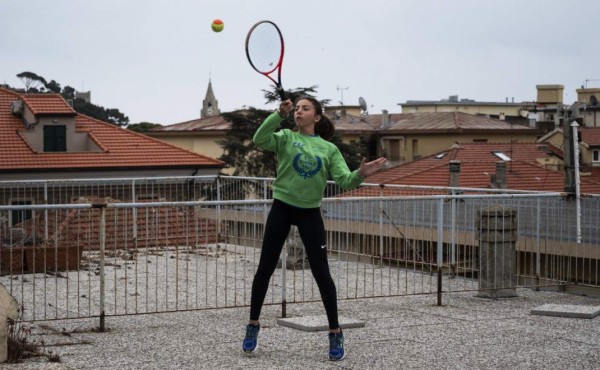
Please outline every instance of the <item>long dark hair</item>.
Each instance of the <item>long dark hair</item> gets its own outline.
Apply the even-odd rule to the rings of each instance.
[[[296,103],[302,100],[308,100],[313,106],[315,110],[315,114],[321,116],[321,118],[315,125],[315,134],[319,135],[322,138],[329,141],[333,137],[335,133],[335,127],[328,117],[323,114],[323,110],[320,102],[314,98],[309,96],[304,96],[296,99]]]

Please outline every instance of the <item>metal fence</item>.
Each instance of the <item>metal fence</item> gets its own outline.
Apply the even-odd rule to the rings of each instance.
[[[120,179],[64,181],[0,182],[0,281],[21,304],[25,321],[89,317],[107,316],[248,306],[252,280],[259,258],[264,224],[270,205],[272,179],[225,177]],[[336,283],[339,300],[414,294],[438,294],[438,301],[444,293],[469,290],[496,289],[518,286],[549,286],[571,284],[600,287],[599,265],[600,257],[600,197],[588,195],[574,200],[559,193],[540,193],[494,190],[397,186],[385,187],[367,184],[362,187],[369,196],[351,197],[333,185],[328,186],[322,209],[328,236],[330,269]],[[305,258],[299,237],[293,229],[282,254],[281,265],[273,276],[266,304],[286,304],[321,300]],[[482,210],[499,210],[515,214],[515,222],[497,227],[491,244],[488,236],[482,237]],[[511,271],[515,279],[497,279],[492,271]],[[495,257],[493,264],[481,260],[484,249]],[[389,189],[398,192],[402,196],[390,196]]]

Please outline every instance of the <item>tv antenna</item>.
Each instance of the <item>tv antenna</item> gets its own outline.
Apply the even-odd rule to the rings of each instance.
[[[588,86],[588,82],[593,81],[600,81],[600,79],[586,79],[584,82],[584,88],[587,88]]]
[[[344,90],[348,90],[349,88],[350,87],[346,87],[340,88],[338,84],[337,89],[339,91],[341,91],[341,101],[339,101],[340,105],[344,106],[343,101],[343,92]]]

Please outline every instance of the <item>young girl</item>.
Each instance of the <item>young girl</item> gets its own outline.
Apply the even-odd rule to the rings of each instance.
[[[268,288],[269,281],[275,269],[283,246],[292,225],[296,225],[305,247],[310,267],[319,289],[328,319],[330,348],[328,358],[334,361],[343,359],[345,355],[343,336],[338,320],[336,289],[330,273],[327,258],[326,234],[320,208],[321,202],[328,178],[333,179],[340,188],[349,189],[359,186],[363,179],[381,168],[386,162],[386,158],[380,158],[368,163],[363,159],[358,170],[350,171],[338,148],[327,140],[333,136],[334,126],[323,113],[320,103],[312,97],[303,97],[296,102],[294,117],[298,132],[285,129],[276,132],[279,125],[292,110],[292,102],[288,100],[281,102],[278,110],[269,116],[257,130],[253,138],[254,143],[259,147],[277,153],[277,177],[272,186],[274,200],[266,222],[260,260],[252,285],[250,318],[243,344],[243,352],[254,353],[258,349],[259,317]]]

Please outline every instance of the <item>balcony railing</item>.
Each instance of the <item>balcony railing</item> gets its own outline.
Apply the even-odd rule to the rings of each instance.
[[[249,305],[251,283],[260,254],[264,222],[270,206],[272,179],[232,177],[188,177],[174,178],[7,182],[0,183],[0,280],[23,306],[23,320],[42,320],[120,315],[244,306]],[[364,185],[352,194],[329,184],[322,208],[327,231],[330,265],[338,290],[338,299],[350,299],[415,294],[438,294],[470,290],[569,285],[600,287],[600,196],[584,195],[578,208],[574,200],[559,193],[433,187]],[[273,276],[266,304],[284,304],[316,301],[320,299],[298,237],[292,232],[282,255],[282,266]],[[515,218],[509,225],[494,225],[494,237],[482,236],[481,212],[500,209]],[[483,250],[494,255],[493,270],[510,271],[514,278],[489,282],[490,263],[482,260]]]

